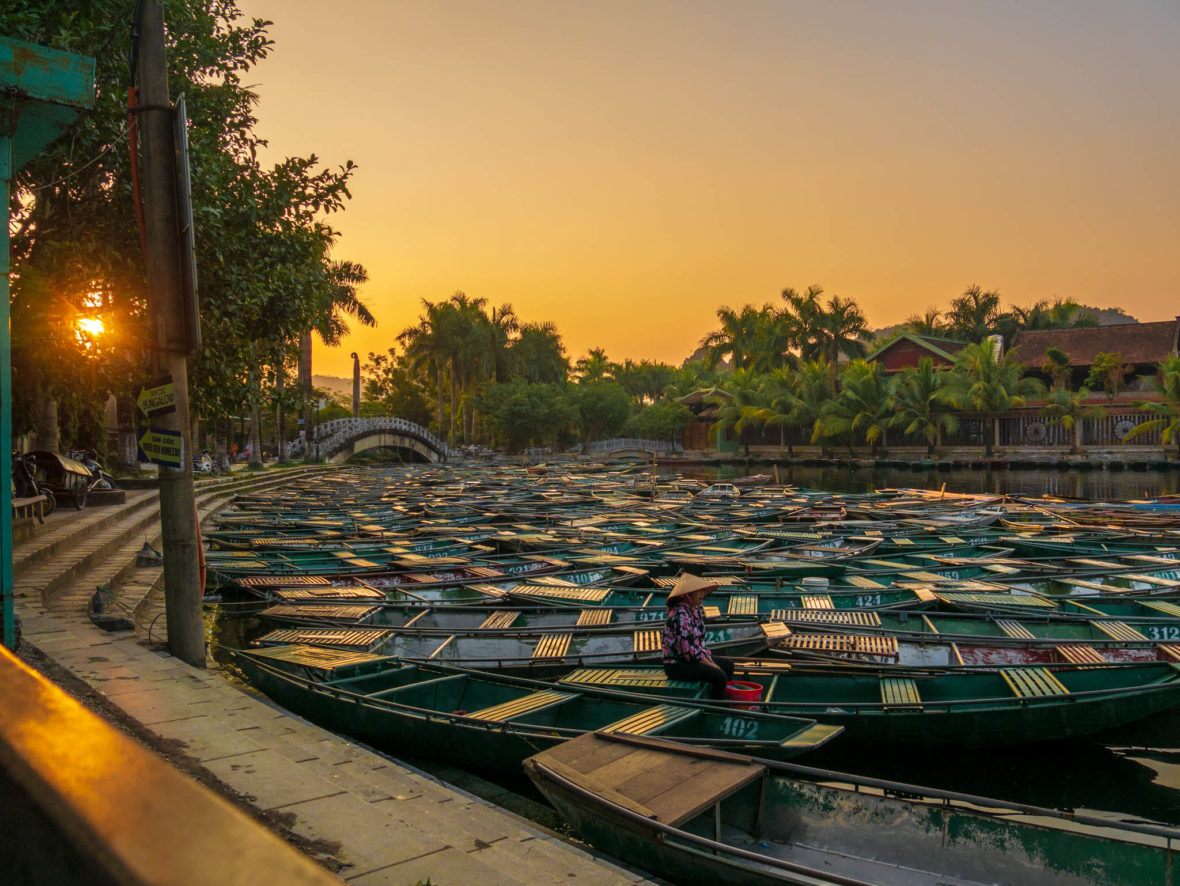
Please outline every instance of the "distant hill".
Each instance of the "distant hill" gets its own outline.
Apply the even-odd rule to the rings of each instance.
[[[352,393],[352,382],[351,378],[346,378],[313,374],[312,381],[313,387],[321,388],[335,395],[343,395],[351,397]]]

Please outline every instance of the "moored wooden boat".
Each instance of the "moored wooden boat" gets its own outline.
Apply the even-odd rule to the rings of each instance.
[[[590,734],[530,757],[523,765],[536,786],[582,837],[602,851],[684,886],[794,884],[798,886],[991,886],[1171,886],[1180,830],[1161,826],[1120,822],[759,759],[696,749],[666,741]]]
[[[594,729],[645,735],[667,735],[708,747],[748,751],[775,758],[791,758],[821,745],[839,734],[841,729],[802,719],[746,712],[735,719],[734,712],[688,699],[672,703],[635,698],[626,694],[591,688],[560,688],[548,683],[424,664],[408,664],[387,657],[302,646],[287,646],[253,651],[228,651],[250,682],[276,702],[326,728],[345,733],[383,749],[437,757],[456,764],[518,772],[521,761],[530,754]]]

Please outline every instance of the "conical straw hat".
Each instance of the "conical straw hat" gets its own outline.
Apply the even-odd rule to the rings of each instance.
[[[719,586],[717,581],[685,573],[680,576],[666,598],[670,600],[701,590],[711,592]]]

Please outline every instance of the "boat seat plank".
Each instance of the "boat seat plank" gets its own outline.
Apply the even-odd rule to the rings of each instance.
[[[770,621],[764,623],[760,626],[763,634],[768,641],[775,642],[790,637],[792,633],[789,627],[780,621]]]
[[[1180,607],[1173,603],[1167,601],[1155,600],[1146,600],[1141,603],[1147,608],[1152,609],[1166,615],[1180,617]]]
[[[1068,562],[1075,564],[1101,569],[1116,570],[1120,569],[1120,564],[1115,562],[1086,558],[1069,558]]]
[[[787,623],[841,625],[868,627],[881,627],[881,620],[879,614],[873,611],[827,610],[784,609],[775,611],[774,618]]]
[[[883,707],[887,710],[922,710],[921,696],[916,681],[911,678],[899,677],[881,677],[880,682],[880,690]]]
[[[1066,662],[1076,664],[1105,664],[1109,661],[1093,647],[1083,644],[1060,644],[1054,646],[1055,652]]]
[[[801,599],[803,608],[815,610],[830,610],[834,609],[834,605],[831,595],[804,595]]]
[[[566,684],[603,686],[607,687],[620,686],[659,689],[671,689],[692,690],[698,688],[703,684],[693,682],[671,680],[659,670],[603,668],[580,668],[562,678],[560,682]]]
[[[1156,576],[1148,574],[1137,574],[1128,573],[1123,576],[1124,578],[1160,587],[1169,588],[1175,588],[1180,587],[1180,582],[1175,580]]]
[[[810,651],[844,653],[852,652],[855,647],[855,639],[854,635],[805,632],[806,633],[794,633],[784,639],[782,644],[785,648],[803,651]]]
[[[1126,642],[1150,642],[1146,636],[1134,628],[1121,621],[1093,620],[1088,623],[1093,627],[1115,640]]]
[[[609,733],[620,733],[638,735],[648,735],[655,734],[698,714],[699,709],[669,704],[661,704],[641,711],[603,727],[599,731]]]
[[[1180,645],[1174,644],[1159,644],[1157,647],[1163,660],[1175,662],[1180,662]]]
[[[390,629],[357,627],[351,628],[318,628],[296,627],[273,630],[262,637],[257,642],[264,644],[304,644],[340,648],[356,648],[366,651],[370,651],[393,635]]]
[[[632,633],[633,648],[633,652],[637,654],[642,654],[660,651],[661,647],[661,631],[657,629],[647,629],[649,630],[636,631]]]
[[[471,718],[495,722],[504,722],[563,702],[576,697],[575,693],[563,692],[555,690],[543,690],[467,714]]]
[[[851,575],[853,576],[846,576],[845,580],[851,585],[858,588],[868,590],[885,588],[886,585],[869,578],[862,576]]]
[[[572,635],[567,632],[543,635],[535,646],[532,656],[533,661],[548,659],[562,659],[568,651]]]
[[[520,614],[518,611],[506,611],[490,614],[479,626],[479,630],[501,630],[509,628],[518,618]]]
[[[599,609],[585,609],[580,611],[576,624],[577,627],[601,626],[609,624],[612,614],[610,609],[601,608]]]
[[[1003,619],[996,619],[995,623],[1003,632],[1007,636],[1019,639],[1035,639],[1034,635],[1018,621]]]
[[[515,596],[549,598],[570,600],[586,603],[601,603],[610,592],[610,588],[587,588],[576,586],[556,586],[546,587],[521,585],[514,588],[510,593]]]
[[[1034,698],[1069,694],[1069,690],[1047,668],[1029,667],[1001,669],[1001,676],[1015,695],[1022,698]]]
[[[934,591],[927,587],[913,587],[912,592],[919,601],[923,603],[932,603],[938,599],[938,595]]]
[[[757,602],[756,597],[749,595],[735,595],[730,598],[727,609],[727,614],[731,616],[741,616],[755,615],[757,612]]]

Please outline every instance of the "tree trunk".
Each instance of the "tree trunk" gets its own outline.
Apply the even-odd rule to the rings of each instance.
[[[440,438],[445,437],[444,408],[443,394],[444,370],[441,361],[436,365],[436,390],[438,413],[438,434]]]
[[[990,458],[993,454],[993,446],[999,446],[999,419],[993,416],[990,420],[992,426],[991,430],[992,432],[987,438],[987,442],[985,446],[985,456]]]
[[[280,355],[276,368],[276,436],[277,458],[280,462],[286,461],[285,452],[285,412],[283,404],[283,399],[285,387],[285,359]]]
[[[353,359],[353,399],[352,410],[353,418],[360,418],[360,404],[361,398],[360,391],[361,387],[360,380],[360,363],[358,354],[354,351],[351,355]]]
[[[313,456],[313,434],[314,408],[312,387],[312,333],[309,331],[300,335],[299,374],[299,382],[302,399],[303,430],[305,443],[304,452],[305,460],[311,460]]]
[[[262,433],[261,410],[257,402],[251,406],[251,453],[249,463],[251,467],[261,468],[263,464],[262,455]]]
[[[456,367],[454,357],[450,362],[450,385],[449,408],[449,429],[447,439],[448,446],[456,444],[455,430],[456,402]]]
[[[60,435],[58,409],[57,401],[45,393],[42,387],[38,385],[36,391],[36,409],[35,413],[36,425],[37,448],[54,453],[60,453]],[[11,441],[7,441],[3,445],[11,445]]]

